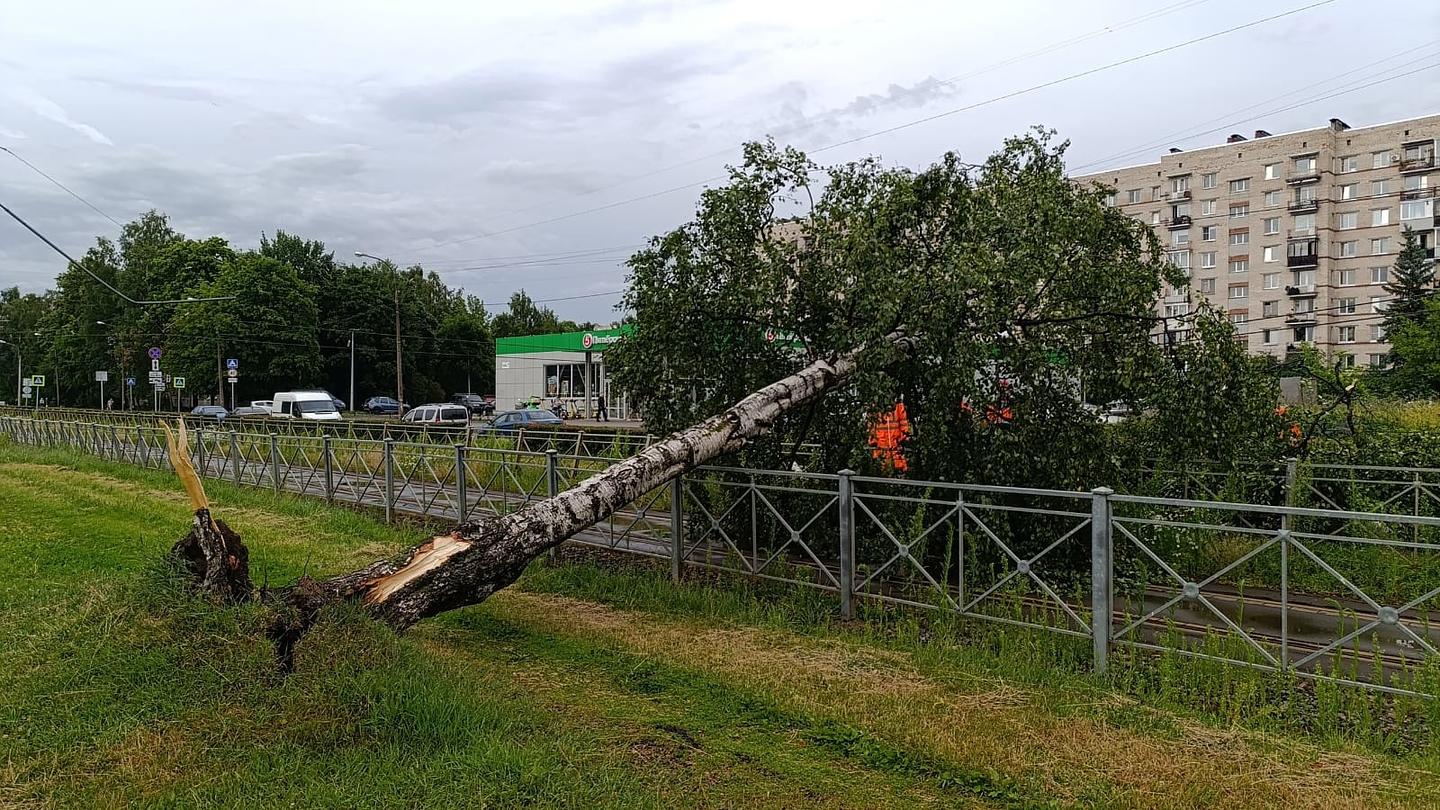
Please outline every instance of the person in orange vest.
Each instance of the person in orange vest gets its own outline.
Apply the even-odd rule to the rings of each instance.
[[[902,473],[908,471],[908,464],[902,452],[902,443],[910,434],[910,425],[904,403],[898,401],[893,410],[878,417],[872,427],[871,432],[872,455],[890,470]]]

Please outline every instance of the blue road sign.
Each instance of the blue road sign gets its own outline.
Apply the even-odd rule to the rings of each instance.
[[[231,358],[226,360],[226,366],[227,370],[239,369],[239,363],[238,359]]]
[[[126,379],[126,385],[132,387],[136,385],[136,379],[132,377]]]
[[[158,347],[151,347],[148,351],[149,358],[153,360],[159,360],[162,355],[161,349]]]

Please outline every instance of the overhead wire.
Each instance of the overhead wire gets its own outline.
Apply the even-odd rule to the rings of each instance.
[[[79,194],[6,146],[0,146],[0,150],[8,154],[57,187],[118,227],[123,229],[123,224]]]

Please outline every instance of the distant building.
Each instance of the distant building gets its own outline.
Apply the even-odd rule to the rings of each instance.
[[[1402,227],[1412,227],[1433,259],[1440,230],[1435,208],[1440,114],[1358,129],[1332,118],[1329,126],[1277,135],[1257,129],[1251,139],[1235,133],[1222,145],[1161,155],[1159,162],[1074,177],[1080,183],[1099,183],[1117,190],[1110,203],[1154,227],[1174,264],[1187,272],[1189,287],[1167,288],[1158,304],[1161,314],[1187,315],[1204,299],[1227,314],[1250,351],[1280,355],[1290,346],[1306,341],[1329,353],[1347,355],[1352,363],[1383,364],[1388,348],[1381,325],[1387,279],[1402,241]]]

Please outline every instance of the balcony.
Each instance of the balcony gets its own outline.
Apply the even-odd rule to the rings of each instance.
[[[1173,201],[1187,201],[1191,199],[1191,190],[1185,190],[1183,191],[1172,191],[1165,194],[1165,199]]]
[[[1175,230],[1189,228],[1192,223],[1192,219],[1190,215],[1181,215],[1170,219],[1164,220],[1164,225],[1171,230]]]
[[[1318,182],[1321,176],[1317,168],[1304,173],[1294,174],[1286,178],[1286,185],[1301,185]]]
[[[1435,155],[1433,154],[1424,154],[1414,157],[1403,157],[1399,162],[1399,169],[1401,173],[1421,171],[1429,171],[1435,167]]]
[[[1305,285],[1286,285],[1285,290],[1286,294],[1293,298],[1297,298],[1315,296],[1317,291],[1314,284],[1307,284]]]
[[[1318,198],[1311,198],[1309,199],[1296,199],[1289,202],[1287,208],[1292,213],[1304,213],[1318,210],[1320,202]]]
[[[1318,265],[1318,253],[1312,252],[1308,253],[1287,256],[1287,267],[1292,268],[1298,268],[1313,267]]]
[[[1314,240],[1317,234],[1314,227],[1310,228],[1291,229],[1287,231],[1287,239],[1292,242]]]
[[[1286,316],[1286,321],[1287,325],[1298,325],[1315,324],[1317,321],[1316,313],[1313,311],[1295,312],[1291,313]]]

